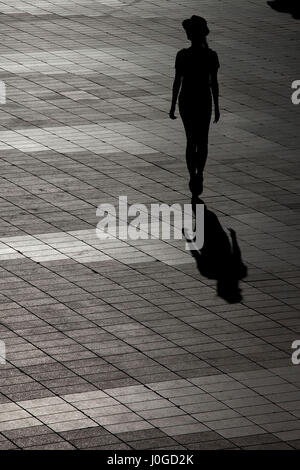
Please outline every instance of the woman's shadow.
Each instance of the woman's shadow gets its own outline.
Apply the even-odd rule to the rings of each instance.
[[[241,251],[238,244],[236,233],[233,229],[229,229],[230,238],[223,228],[217,216],[205,206],[204,209],[204,243],[201,250],[196,249],[192,249],[191,253],[196,261],[199,272],[205,277],[209,279],[215,279],[217,282],[216,290],[218,295],[229,303],[238,303],[242,301],[242,292],[238,282],[247,276],[247,266],[242,262]],[[192,206],[195,214],[195,204],[205,204],[199,197],[192,197]],[[193,243],[184,232],[187,242]]]
[[[273,9],[279,12],[289,13],[296,19],[300,19],[300,9],[299,0],[274,0],[270,1],[267,1],[267,4]]]

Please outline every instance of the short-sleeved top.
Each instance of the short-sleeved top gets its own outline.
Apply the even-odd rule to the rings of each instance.
[[[182,78],[181,94],[201,94],[209,91],[210,85],[211,75],[217,72],[217,71],[220,66],[218,56],[216,52],[209,48],[205,48],[197,50],[190,48],[180,50],[177,54],[175,64],[176,71],[179,72]]]

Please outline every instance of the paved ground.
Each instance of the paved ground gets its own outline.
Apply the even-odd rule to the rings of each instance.
[[[299,295],[300,272],[297,161],[299,153],[299,107],[291,105],[291,82],[299,78],[299,23],[288,15],[270,10],[265,1],[211,0],[144,0],[140,1],[92,0],[39,1],[3,0],[0,5],[0,79],[6,84],[7,100],[0,110],[1,185],[0,190],[0,255],[1,315],[0,340],[5,342],[8,361],[0,366],[0,449],[204,449],[248,448],[283,449],[300,448],[300,367],[291,364],[292,342],[300,338]],[[127,195],[129,203],[190,202],[184,156],[184,134],[180,120],[169,121],[168,114],[175,53],[187,43],[180,22],[195,12],[208,18],[211,29],[211,46],[219,52],[222,120],[212,131],[203,199],[225,227],[235,228],[249,273],[242,285],[243,302],[231,305],[216,295],[215,281],[201,276],[183,241],[121,240],[100,241],[95,234],[97,205],[104,202],[118,204],[118,195]]]

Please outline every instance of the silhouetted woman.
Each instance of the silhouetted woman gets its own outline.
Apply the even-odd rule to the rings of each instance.
[[[219,65],[218,54],[208,47],[206,36],[210,33],[205,18],[193,15],[190,19],[184,20],[182,24],[191,43],[191,47],[181,50],[177,53],[175,65],[176,72],[173,87],[172,103],[169,115],[171,119],[176,119],[175,110],[178,96],[179,111],[184,125],[187,140],[186,155],[187,166],[190,174],[190,188],[193,195],[200,195],[203,189],[203,174],[208,152],[208,137],[212,111],[212,98],[214,102],[215,122],[219,121],[220,116],[219,105],[219,90],[217,76]]]

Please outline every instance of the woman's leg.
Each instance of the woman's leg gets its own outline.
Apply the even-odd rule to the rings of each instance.
[[[196,158],[197,152],[197,145],[195,141],[192,136],[187,135],[186,154],[186,161],[188,170],[191,178],[196,174],[197,168],[197,162]]]
[[[208,112],[206,116],[204,116],[198,124],[197,140],[196,157],[196,170],[198,178],[203,179],[203,172],[206,164],[208,153],[208,144],[209,130],[211,118],[211,108],[208,108]]]
[[[195,131],[194,120],[188,107],[184,106],[181,102],[180,107],[180,113],[181,117],[184,127],[186,135],[186,161],[191,180],[195,176],[197,168],[196,156],[197,154],[197,136]]]
[[[201,194],[203,189],[203,172],[207,158],[208,150],[208,136],[211,117],[211,101],[205,103],[201,103],[195,110],[194,104],[180,103],[179,109],[186,135],[187,142],[186,151],[186,158],[187,166],[190,176],[189,186],[192,194],[197,195]]]
[[[202,175],[204,170],[207,159],[208,153],[208,141],[206,139],[200,140],[197,145],[196,156],[196,170],[198,176]]]
[[[192,195],[197,195],[201,194],[203,188],[199,186],[199,182],[197,176],[198,171],[197,170],[197,164],[198,160],[197,155],[198,150],[197,137],[195,131],[194,126],[191,125],[189,131],[190,131],[187,135],[186,159],[190,176],[189,187]]]

